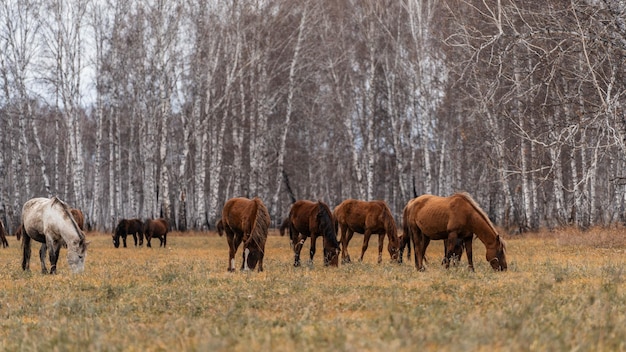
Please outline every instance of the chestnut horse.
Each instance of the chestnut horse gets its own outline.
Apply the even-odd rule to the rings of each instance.
[[[324,262],[324,266],[338,266],[338,259],[340,251],[339,244],[337,240],[333,217],[328,205],[320,201],[316,202],[305,200],[299,200],[292,205],[288,219],[286,220],[289,231],[291,243],[294,253],[294,266],[300,266],[300,253],[305,241],[307,237],[311,237],[310,256],[310,261],[312,264],[314,255],[316,251],[316,241],[318,236],[323,236]]]
[[[253,199],[241,198],[233,198],[228,200],[225,204],[222,211],[222,224],[227,237],[229,248],[229,256],[228,271],[235,271],[235,262],[234,257],[239,246],[243,241],[243,259],[241,270],[254,270],[258,262],[258,272],[263,271],[263,262],[265,246],[266,241],[270,224],[270,216],[263,202],[257,196]]]
[[[6,237],[8,233],[7,232],[2,221],[0,219],[0,242],[2,242],[2,247],[4,248],[9,247],[9,245]]]
[[[67,257],[69,266],[74,273],[83,272],[84,264],[88,242],[85,241],[85,236],[79,228],[70,212],[70,207],[65,203],[56,197],[50,199],[44,198],[35,198],[26,202],[22,209],[22,243],[23,251],[22,266],[23,270],[29,270],[29,266],[31,251],[31,239],[46,244],[40,248],[40,257],[43,273],[47,273],[45,262],[46,247],[49,248],[49,254],[51,265],[50,273],[55,274],[60,250],[63,244],[67,244],[68,252]]]
[[[411,237],[408,230],[406,226],[408,223],[408,210],[411,209],[412,204],[410,204],[418,198],[414,198],[408,202],[403,211],[403,215],[402,222],[404,233],[399,236],[399,251],[398,262],[401,263],[403,262],[403,258],[405,247],[408,251],[407,254],[407,258],[410,258],[411,254],[410,237]],[[451,255],[448,255],[448,242],[447,238],[444,242],[444,257],[441,263],[447,267],[451,264],[447,257],[453,257],[452,263],[455,264],[459,261],[462,255],[464,248],[464,243],[462,239],[457,239],[454,245],[454,247]]]
[[[124,248],[127,248],[127,235],[129,234],[133,236],[135,246],[142,245],[143,243],[143,223],[140,219],[134,218],[132,219],[121,219],[118,223],[114,232],[112,236],[113,244],[115,248],[119,248],[120,244],[120,236],[122,239]],[[138,241],[138,236],[139,238],[139,244]]]
[[[485,213],[468,193],[457,193],[449,197],[440,197],[432,195],[423,195],[408,202],[404,210],[406,214],[404,226],[405,234],[410,234],[414,247],[415,267],[421,271],[425,270],[423,264],[425,252],[430,240],[437,240],[448,239],[446,257],[449,262],[454,253],[458,238],[464,241],[469,267],[473,272],[472,242],[474,234],[482,241],[486,248],[486,258],[494,270],[507,270],[506,255],[506,245]]]
[[[160,242],[160,247],[166,247],[166,243],[168,228],[168,223],[166,219],[162,218],[158,218],[156,219],[149,219],[144,222],[143,233],[145,236],[147,244],[147,247],[151,247],[151,238],[159,238]]]
[[[398,261],[398,254],[399,240],[397,234],[397,230],[395,221],[387,205],[384,201],[364,201],[349,199],[344,201],[336,207],[333,214],[341,231],[342,257],[342,263],[349,263],[351,261],[347,248],[354,232],[363,233],[364,237],[360,259],[362,262],[365,251],[368,247],[369,239],[372,234],[379,234],[379,246],[378,263],[382,263],[382,252],[385,233],[389,237],[388,250],[392,261]]]

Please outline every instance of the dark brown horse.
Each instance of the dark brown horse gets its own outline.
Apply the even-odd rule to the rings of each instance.
[[[145,236],[147,244],[147,247],[151,247],[151,238],[159,238],[160,242],[160,247],[166,247],[168,227],[168,223],[166,219],[162,218],[155,219],[149,219],[144,222],[143,232]]]
[[[255,197],[254,199],[240,198],[233,198],[228,200],[223,207],[222,216],[222,222],[229,246],[229,256],[228,271],[235,271],[235,262],[234,257],[239,246],[243,241],[243,259],[241,270],[254,270],[258,262],[258,272],[263,271],[263,263],[264,253],[270,222],[269,214],[264,204],[259,198]]]
[[[387,205],[384,201],[364,201],[349,199],[344,201],[336,207],[333,214],[341,231],[342,257],[342,263],[349,263],[351,260],[347,249],[354,232],[363,233],[364,237],[360,259],[362,262],[365,251],[368,247],[369,239],[372,234],[379,234],[379,244],[378,263],[382,263],[382,253],[385,233],[389,239],[388,250],[392,261],[398,261],[398,254],[399,240],[397,234],[397,230],[395,221]]]
[[[70,211],[80,229],[83,231],[85,230],[84,227],[84,220],[85,218],[83,213],[81,210],[74,208],[73,207]]]
[[[300,265],[300,253],[305,241],[307,237],[311,237],[310,256],[310,261],[312,264],[314,255],[316,251],[316,241],[318,236],[323,236],[324,260],[324,265],[338,266],[338,259],[340,251],[339,244],[337,240],[333,217],[328,205],[320,201],[316,202],[312,202],[307,200],[301,200],[294,203],[291,208],[287,225],[289,229],[291,244],[295,254],[294,263],[296,267]]]
[[[134,218],[132,219],[121,219],[116,227],[115,231],[112,236],[113,243],[115,248],[119,248],[120,244],[120,236],[122,239],[124,248],[128,247],[126,241],[129,234],[133,236],[135,246],[142,245],[143,243],[143,223],[140,219]]]
[[[9,245],[6,237],[7,235],[8,234],[2,221],[0,219],[0,242],[2,242],[2,247],[4,248],[9,247]]]
[[[486,258],[494,270],[507,270],[506,253],[506,245],[485,213],[467,193],[458,193],[448,197],[441,197],[430,195],[424,195],[416,198],[408,203],[404,211],[407,215],[404,227],[405,233],[409,233],[414,244],[415,265],[418,270],[423,271],[424,267],[423,263],[426,250],[430,240],[439,240],[448,239],[446,257],[449,261],[454,253],[458,238],[464,242],[469,268],[473,271],[472,242],[474,234],[482,241],[486,248]]]

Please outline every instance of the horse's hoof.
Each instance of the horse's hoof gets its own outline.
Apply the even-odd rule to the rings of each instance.
[[[233,268],[228,268],[228,272],[235,272],[235,269]]]

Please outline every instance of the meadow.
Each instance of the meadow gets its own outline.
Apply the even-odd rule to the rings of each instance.
[[[169,233],[167,248],[113,248],[110,234],[87,233],[90,242],[84,274],[71,274],[62,248],[57,275],[41,275],[36,243],[31,261],[31,272],[22,272],[20,247],[14,236],[9,238],[10,248],[0,249],[0,350],[7,351],[414,351],[493,351],[626,351],[626,229],[621,228],[582,230],[571,228],[507,237],[509,271],[494,273],[484,258],[484,247],[478,239],[474,241],[475,272],[468,272],[464,256],[460,265],[447,270],[440,265],[443,249],[440,241],[431,242],[427,255],[429,260],[426,272],[417,272],[412,260],[400,265],[391,263],[385,248],[383,264],[377,264],[377,237],[373,238],[363,261],[332,268],[322,266],[320,238],[314,263],[293,268],[293,255],[286,237],[281,237],[273,230],[267,243],[264,272],[227,272],[228,247],[225,238],[212,233]],[[355,235],[349,247],[352,258],[358,258],[363,237]],[[241,263],[241,248],[236,257],[238,268]],[[308,240],[302,253],[308,259]]]

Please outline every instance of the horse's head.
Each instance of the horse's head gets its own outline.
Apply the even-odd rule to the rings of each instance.
[[[398,240],[394,242],[395,241],[390,240],[388,244],[388,249],[391,259],[392,262],[398,262],[399,258],[400,248],[400,241],[398,238]]]
[[[324,265],[327,266],[331,266],[338,267],[338,263],[340,251],[341,250],[337,247],[325,247],[324,250]]]
[[[73,273],[80,273],[84,271],[84,262],[85,260],[87,247],[89,243],[86,241],[84,235],[66,244],[68,248],[67,258],[69,266]]]
[[[503,239],[501,239],[499,235],[496,238],[496,245],[491,247],[487,248],[486,257],[489,262],[494,270],[499,271],[507,271],[506,250],[506,244]]]
[[[122,220],[117,226],[114,233],[113,232],[112,238],[113,244],[115,248],[119,248],[120,244],[120,243],[119,239],[123,232],[124,232],[124,228],[125,220]]]

